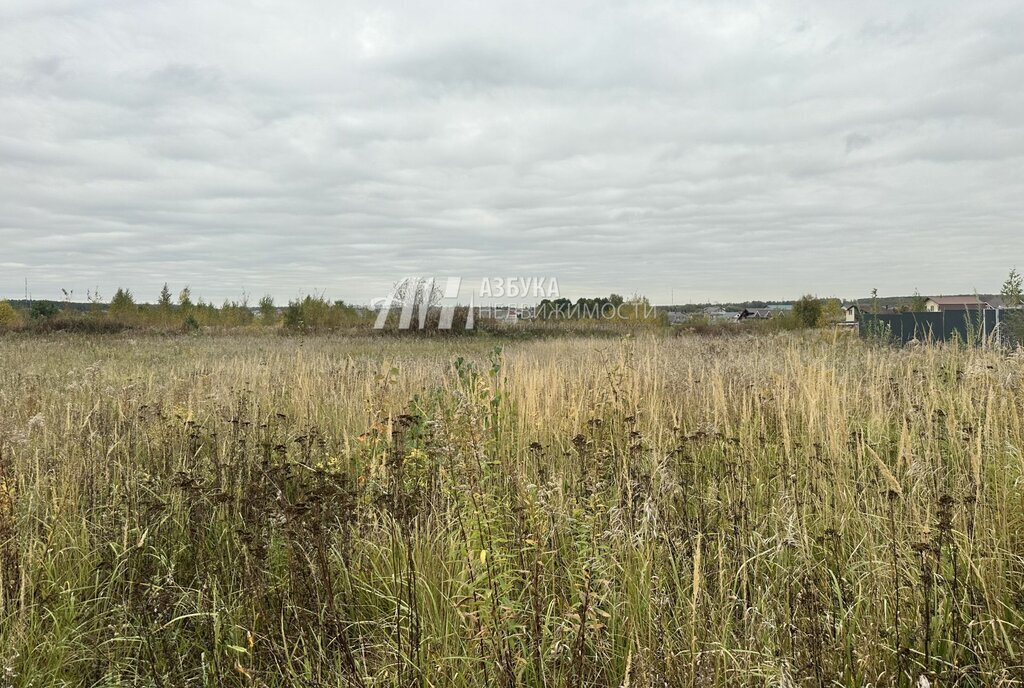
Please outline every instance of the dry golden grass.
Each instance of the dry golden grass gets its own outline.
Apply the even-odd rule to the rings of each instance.
[[[1024,372],[1013,356],[952,348],[889,349],[851,340],[788,336],[730,339],[567,339],[499,344],[487,338],[421,340],[313,337],[8,337],[0,343],[0,685],[534,686],[883,685],[1020,685],[1024,680]]]

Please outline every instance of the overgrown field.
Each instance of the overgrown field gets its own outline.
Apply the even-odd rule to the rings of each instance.
[[[555,340],[508,343],[501,352],[485,337],[450,340],[252,337],[17,337],[0,340],[0,686],[702,686],[919,685],[1007,686],[1024,684],[1024,369],[1013,356],[951,348],[891,349],[809,335],[730,339]]]

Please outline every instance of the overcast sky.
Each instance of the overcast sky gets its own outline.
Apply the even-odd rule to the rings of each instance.
[[[26,277],[35,298],[55,298],[66,287],[80,300],[95,286],[106,299],[121,285],[152,302],[164,281],[215,301],[270,292],[280,301],[311,291],[365,303],[405,274],[556,277],[563,296],[642,292],[658,302],[798,297],[801,293],[855,297],[877,288],[883,294],[997,291],[1011,266],[1024,264],[1024,2],[523,2],[368,2],[3,0],[0,4],[0,296],[21,297]]]

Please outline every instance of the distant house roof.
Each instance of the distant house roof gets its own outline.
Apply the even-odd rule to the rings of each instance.
[[[934,304],[941,310],[963,310],[969,308],[975,308],[984,309],[992,307],[988,301],[984,300],[977,296],[937,296],[926,299]]]
[[[666,313],[669,324],[678,324],[684,322],[689,318],[689,314],[680,312],[670,311]]]
[[[851,307],[863,313],[872,314],[889,314],[901,312],[900,308],[892,305],[880,305],[858,304],[848,304],[843,306],[843,309],[848,311]]]
[[[755,309],[746,308],[739,314],[738,319],[742,320],[749,319],[769,319],[775,310],[768,308],[753,308]]]

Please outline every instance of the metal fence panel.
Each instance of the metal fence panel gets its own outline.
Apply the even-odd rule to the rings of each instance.
[[[864,314],[860,320],[859,331],[861,336],[888,339],[905,344],[911,341],[959,341],[963,343],[979,344],[996,332],[996,311],[961,311],[892,313],[880,314]]]
[[[1002,310],[997,313],[999,338],[1004,345],[1014,348],[1020,346],[1024,346],[1024,310]]]

